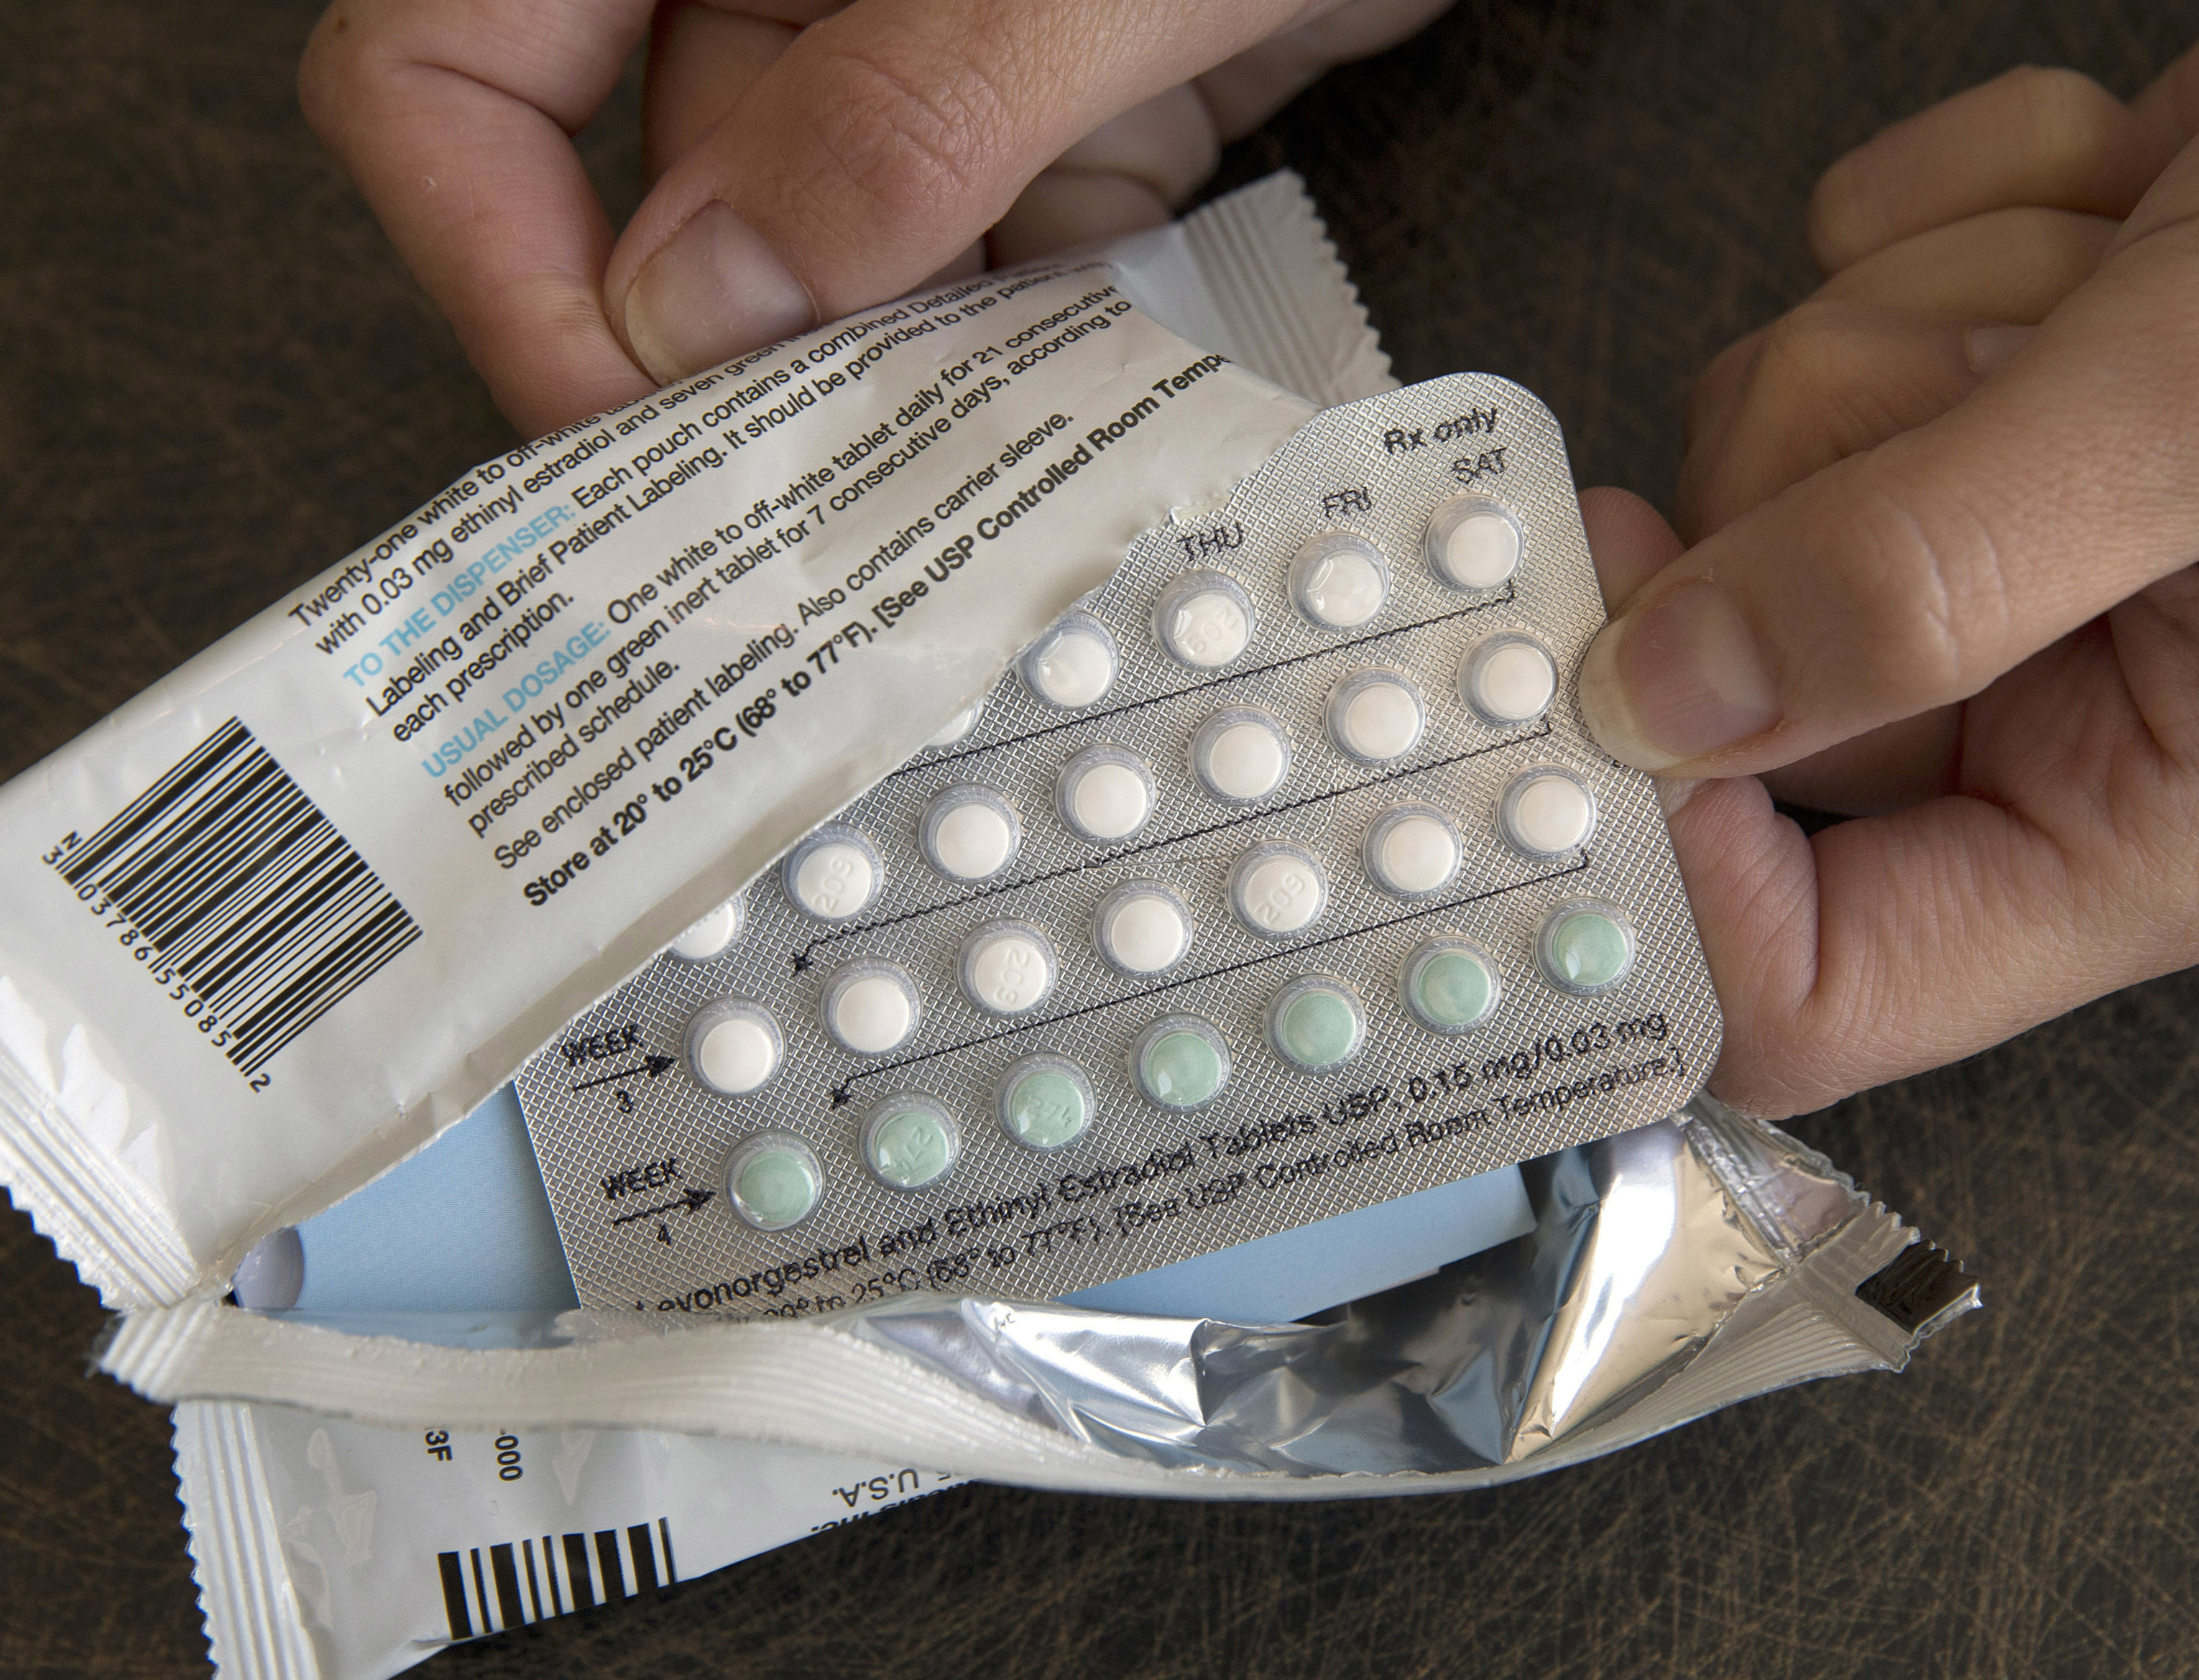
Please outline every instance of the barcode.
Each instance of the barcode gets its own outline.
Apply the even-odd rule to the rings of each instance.
[[[437,1555],[450,1637],[463,1640],[670,1586],[677,1582],[668,1520],[661,1517],[652,1524],[533,1538]]]
[[[234,717],[87,839],[63,843],[59,871],[88,903],[96,895],[126,921],[125,938],[164,983],[180,982],[199,1005],[190,1011],[239,1070],[251,1076],[420,936],[419,927],[336,828]]]

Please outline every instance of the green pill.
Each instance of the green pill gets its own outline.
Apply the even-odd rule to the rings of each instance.
[[[1269,1042],[1280,1056],[1304,1071],[1319,1071],[1343,1063],[1357,1053],[1364,1034],[1364,1017],[1357,1000],[1342,983],[1323,977],[1304,977],[1282,988],[1269,1006]]]
[[[1601,992],[1619,985],[1630,971],[1636,954],[1633,930],[1623,911],[1598,901],[1576,901],[1558,906],[1545,919],[1537,943],[1537,954],[1545,977],[1559,989],[1585,995]]]
[[[1484,954],[1469,942],[1455,937],[1441,937],[1426,941],[1407,962],[1403,978],[1403,1000],[1413,1018],[1431,1031],[1445,1034],[1461,1033],[1480,1024],[1492,1013],[1500,991],[1496,972]]]
[[[745,1222],[762,1230],[775,1232],[799,1224],[814,1211],[821,1196],[823,1175],[814,1156],[800,1140],[779,1134],[758,1134],[737,1148],[728,1164],[726,1185],[735,1210]]]
[[[1082,1090],[1066,1074],[1037,1070],[1016,1081],[1008,1093],[1005,1111],[1007,1129],[1016,1140],[1030,1147],[1043,1150],[1059,1147],[1082,1135],[1088,1122],[1088,1106]]]
[[[1143,1095],[1159,1106],[1176,1110],[1193,1110],[1214,1100],[1229,1077],[1230,1064],[1227,1045],[1212,1024],[1193,1016],[1164,1017],[1146,1030],[1134,1046],[1132,1065],[1135,1080]]]
[[[959,1157],[959,1129],[942,1103],[922,1094],[896,1093],[881,1100],[872,1110],[862,1129],[861,1146],[865,1163],[880,1183],[895,1190],[915,1190],[937,1182],[952,1170]]]
[[[1479,1018],[1486,1007],[1490,989],[1488,971],[1479,960],[1463,953],[1447,953],[1432,959],[1420,972],[1416,998],[1422,1012],[1448,1026],[1464,1026]]]

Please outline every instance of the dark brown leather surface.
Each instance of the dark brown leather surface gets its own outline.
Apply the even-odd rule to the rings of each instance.
[[[2199,1670],[2199,973],[2109,999],[1966,1065],[1852,1100],[1798,1129],[1973,1267],[1991,1307],[1926,1347],[1907,1376],[1852,1379],[1759,1400],[1604,1462],[1487,1495],[1272,1510],[959,1490],[635,1604],[448,1654],[427,1672],[554,1675],[1499,1677],[2182,1676]],[[0,773],[22,768],[507,440],[449,336],[295,113],[290,76],[313,6],[292,0],[0,0]],[[2194,1],[1795,0],[1468,0],[1422,44],[1333,78],[1227,160],[1228,182],[1287,163],[1306,173],[1406,378],[1478,367],[1522,379],[1566,423],[1580,476],[1670,499],[1685,390],[1710,353],[1809,288],[1800,210],[1816,172],[1883,121],[2021,61],[2073,62],[2127,93],[2199,34]],[[17,1214],[0,1222],[0,1674],[193,1676],[206,1662],[169,1469],[166,1415],[85,1371],[100,1310]],[[637,194],[632,119],[617,116],[586,143],[615,205]]]

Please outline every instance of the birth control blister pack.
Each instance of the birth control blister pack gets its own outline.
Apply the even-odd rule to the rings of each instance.
[[[1722,1023],[1652,783],[1597,750],[1578,715],[1572,675],[1604,615],[1559,428],[1542,404],[1508,381],[1461,374],[1325,411],[1217,509],[1187,511],[1140,537],[1110,582],[1040,639],[984,700],[527,1065],[516,1082],[582,1304],[749,1315],[809,1313],[929,1288],[1046,1300],[1409,1194],[1668,1116],[1696,1092],[1717,1058]],[[1105,426],[1061,446],[1065,472],[1110,440]]]

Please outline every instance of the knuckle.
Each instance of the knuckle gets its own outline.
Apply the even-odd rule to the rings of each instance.
[[[2127,114],[2120,102],[2092,79],[2074,69],[2024,65],[2005,73],[1999,83],[2017,112],[2023,139],[2042,158],[2061,163],[2088,160],[2119,137]]]
[[[1858,153],[1851,153],[1829,167],[1813,187],[1805,211],[1805,233],[1811,251],[1823,271],[1833,273],[1853,260],[1863,240],[1863,231],[1879,213],[1874,179]]]
[[[1752,381],[1752,397],[1759,390],[1782,391],[1796,388],[1812,394],[1831,383],[1843,367],[1862,327],[1861,312],[1854,305],[1822,297],[1805,301],[1774,322],[1765,331]]]
[[[960,206],[987,182],[986,160],[999,154],[1012,119],[1000,79],[965,57],[937,55],[902,61],[866,44],[852,44],[837,50],[830,67],[836,94],[813,118],[821,153],[835,172],[891,225],[907,225]]]
[[[1971,691],[1975,648],[1997,643],[2008,621],[2008,603],[1999,586],[2003,574],[1987,525],[1970,510],[1943,504],[1928,514],[1918,511],[1927,502],[1897,485],[1876,487],[1855,511],[1855,526],[1843,546],[1847,561],[1836,605],[1850,629],[1845,650],[1858,662],[1855,674],[1890,718],[1966,696]]]
[[[317,21],[300,60],[296,87],[302,113],[312,131],[332,149],[338,149],[363,105],[370,101],[393,60],[401,58],[402,20],[394,15],[390,6],[370,0],[338,0]]]
[[[1887,404],[1892,383],[1884,378],[1890,345],[1883,311],[1873,306],[1821,298],[1802,305],[1769,330],[1745,400],[1740,430],[1760,441],[1782,444],[1800,475],[1870,446],[1899,427]]]
[[[1749,373],[1760,347],[1763,334],[1761,329],[1729,345],[1715,358],[1695,382],[1689,397],[1683,422],[1685,446],[1690,450],[1716,436],[1747,387]]]
[[[341,3],[330,8],[315,25],[300,62],[297,88],[301,110],[310,128],[326,141],[359,64],[359,33]]]

